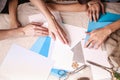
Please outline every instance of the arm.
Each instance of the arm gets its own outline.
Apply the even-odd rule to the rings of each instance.
[[[9,0],[9,9],[10,21],[11,28],[16,28],[20,26],[20,24],[17,18],[17,10],[18,0]]]
[[[34,36],[48,36],[48,29],[44,27],[43,28],[41,23],[31,23],[29,24],[24,27],[17,28],[4,30],[0,30],[0,40],[6,39],[9,38],[14,38],[21,37]]]
[[[49,8],[50,9],[60,11],[76,12],[88,11],[86,12],[88,12],[88,16],[91,22],[92,20],[97,21],[99,19],[99,15],[101,11],[104,15],[105,11],[105,10],[104,6],[100,0],[90,0],[92,1],[88,1],[84,3],[80,2],[81,3],[69,4],[55,4],[49,3],[47,4]]]
[[[71,4],[55,4],[49,3],[47,4],[50,9],[57,11],[61,11],[65,12],[63,11],[70,12],[78,12],[87,11],[87,7],[88,8],[86,4],[80,5],[82,4],[77,3]]]
[[[115,22],[114,22],[111,24],[106,26],[106,27],[92,31],[92,32],[86,34],[90,35],[90,37],[87,42],[86,41],[85,47],[92,48],[96,48],[96,49],[100,47],[102,43],[106,40],[109,35],[119,29],[120,29],[120,20],[119,20]]]
[[[64,31],[61,27],[57,22],[55,19],[55,18],[51,13],[47,7],[43,0],[29,0],[43,13],[47,20],[49,25],[48,26],[50,36],[54,39],[56,39],[57,36],[64,44],[68,44],[68,41],[66,35]]]
[[[24,34],[21,28],[17,29],[13,29],[7,30],[0,30],[0,40],[1,40],[14,37],[19,37],[24,35]]]
[[[116,30],[120,29],[120,20],[117,21],[105,27],[110,30],[111,33],[115,32]]]

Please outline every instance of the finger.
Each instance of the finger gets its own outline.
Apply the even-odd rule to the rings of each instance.
[[[88,17],[90,17],[90,10],[89,8],[87,13]]]
[[[40,33],[42,32],[38,32],[34,35],[37,36],[48,36],[48,34],[49,33],[45,32]]]
[[[90,9],[90,12],[89,17],[91,23],[92,20],[92,11]]]
[[[37,33],[48,33],[49,34],[47,30],[38,30],[38,29],[34,31]]]
[[[35,30],[34,32],[35,36],[42,36],[49,35],[48,31],[42,30]]]
[[[35,28],[33,29],[38,30],[47,30],[48,32],[48,28],[47,28],[40,26],[35,26]]]
[[[67,36],[67,35],[63,29],[63,28],[60,27],[62,26],[64,25],[60,25],[60,26],[58,29],[59,32],[63,34],[63,36]]]
[[[98,22],[99,16],[99,10],[97,10],[96,13],[96,19]]]
[[[57,30],[56,32],[57,34],[59,39],[65,44],[69,44],[69,42],[66,36],[66,34],[64,30],[63,30],[61,26],[64,26],[58,23],[57,24],[57,28],[56,26]]]
[[[101,2],[98,3],[101,5],[102,13],[105,14],[105,8],[103,3]]]
[[[94,48],[97,49],[102,45],[102,42],[97,42],[97,43]]]
[[[93,9],[92,14],[93,19],[96,23],[96,10]]]
[[[56,32],[57,35],[61,42],[62,41],[65,45],[66,43],[64,37],[63,39],[63,34],[59,33],[61,32],[60,31]]]
[[[31,22],[33,23],[29,23],[33,25],[40,26],[44,24],[41,22]]]
[[[56,36],[53,34],[55,33],[49,32],[50,37],[54,40],[56,40]]]
[[[89,38],[87,42],[85,44],[85,48],[87,48],[93,40],[90,38]]]
[[[90,48],[94,48],[94,47],[96,43],[96,41],[92,41],[88,47]]]
[[[59,36],[63,42],[65,44],[69,44],[68,40],[65,33],[62,29],[63,28],[59,29],[58,28],[58,32]]]
[[[90,35],[92,33],[90,32],[84,32],[88,35]]]

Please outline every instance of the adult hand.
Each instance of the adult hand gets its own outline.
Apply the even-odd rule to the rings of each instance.
[[[22,28],[22,32],[23,31],[25,36],[46,36],[50,33],[48,33],[48,29],[42,26],[42,23],[32,22],[34,23],[31,23]]]
[[[91,32],[87,33],[90,37],[87,42],[86,41],[85,47],[98,49],[101,45],[107,38],[111,33],[111,30],[108,28],[100,28],[102,29],[98,29]]]
[[[88,2],[88,15],[91,22],[92,20],[96,22],[99,18],[100,11],[102,11],[103,15],[105,13],[105,9],[103,3],[100,1],[92,1]]]
[[[49,33],[51,37],[55,40],[57,36],[64,44],[69,44],[67,37],[67,36],[64,31],[61,27],[56,21],[54,18],[53,22],[49,23],[49,28],[48,26],[49,30]]]

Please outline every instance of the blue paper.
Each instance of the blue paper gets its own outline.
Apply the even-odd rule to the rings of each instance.
[[[42,47],[41,48],[39,53],[44,56],[47,57],[48,57],[49,50],[51,39],[50,37],[46,37],[46,38]]]
[[[120,14],[117,14],[106,12],[106,14],[101,14],[99,19],[98,22],[114,22],[120,19]]]
[[[111,22],[90,22],[89,25],[87,32],[90,32],[97,29],[102,28],[108,25],[109,24],[113,23]]]
[[[99,22],[89,22],[88,28],[87,32],[90,32],[97,29],[102,28],[112,23],[113,22],[114,22],[120,19],[120,14],[107,13],[102,15],[101,15],[99,20],[97,21]],[[86,42],[89,38],[89,35],[87,35],[85,40]]]
[[[34,52],[39,53],[41,49],[41,48],[43,45],[46,39],[46,37],[39,37],[35,43],[33,45],[30,50]]]
[[[48,57],[49,50],[51,38],[49,37],[40,37],[35,43],[30,50],[31,50],[42,55],[43,56]]]

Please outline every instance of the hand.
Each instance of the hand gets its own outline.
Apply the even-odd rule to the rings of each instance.
[[[98,1],[92,1],[88,2],[88,8],[89,6],[88,11],[88,15],[91,22],[92,20],[96,22],[99,18],[100,11],[102,11],[103,15],[105,13],[104,4],[103,6],[102,2]]]
[[[31,23],[22,28],[22,30],[25,36],[46,36],[50,33],[48,33],[48,29],[42,26],[42,23],[32,22],[34,23]]]
[[[98,49],[101,45],[107,38],[111,33],[111,30],[108,28],[100,28],[102,29],[98,29],[91,32],[87,33],[90,37],[87,42],[86,41],[85,47]]]
[[[68,41],[67,36],[64,31],[61,27],[56,21],[55,18],[52,23],[49,23],[49,33],[51,37],[55,40],[57,36],[64,44],[68,44]]]
[[[16,21],[12,20],[11,23],[11,28],[14,29],[12,28],[17,28],[21,26],[20,22],[18,21]]]

